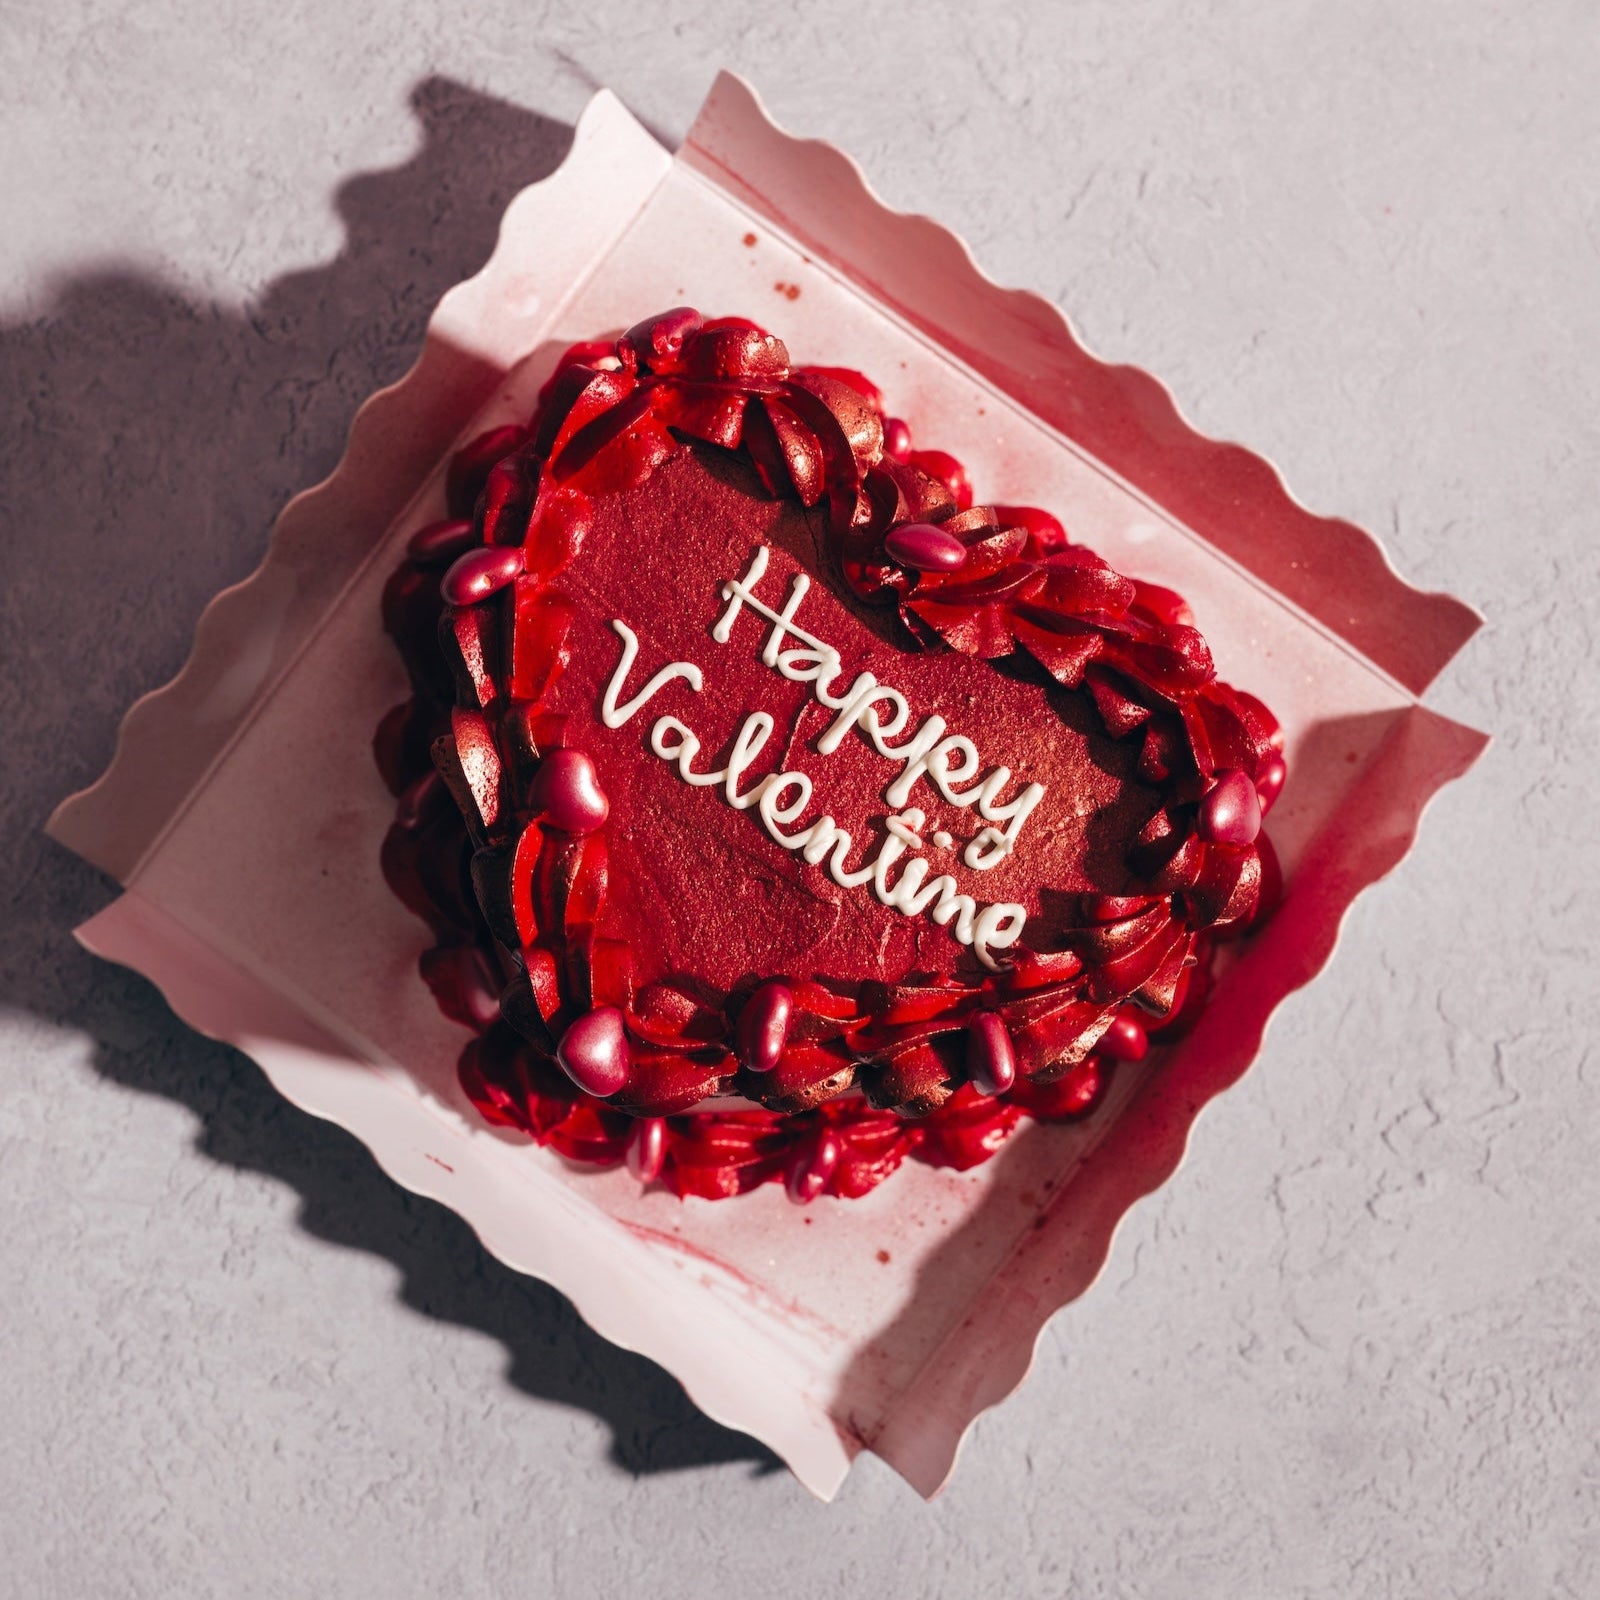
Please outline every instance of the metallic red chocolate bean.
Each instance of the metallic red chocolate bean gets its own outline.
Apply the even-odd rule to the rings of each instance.
[[[638,1119],[630,1135],[626,1156],[627,1169],[640,1184],[649,1184],[659,1176],[665,1159],[666,1149],[666,1122],[657,1116]]]
[[[561,748],[550,751],[544,758],[529,785],[528,800],[550,825],[565,832],[582,835],[594,832],[604,824],[609,812],[609,801],[600,787],[592,760],[584,751]]]
[[[814,1141],[808,1141],[792,1158],[786,1171],[785,1186],[789,1199],[798,1204],[808,1204],[824,1191],[841,1158],[842,1148],[837,1135],[825,1128]]]
[[[1255,780],[1255,787],[1262,815],[1268,813],[1282,791],[1287,775],[1286,761],[1280,752],[1274,751]]]
[[[909,523],[891,530],[884,539],[885,552],[898,565],[920,571],[952,572],[961,568],[967,560],[966,548],[957,536],[932,523]]]
[[[483,602],[511,583],[523,570],[523,551],[516,546],[486,546],[471,550],[457,558],[445,573],[440,583],[440,593],[447,604],[466,607]]]
[[[793,1014],[794,998],[789,986],[781,980],[771,980],[757,988],[740,1012],[736,1033],[736,1049],[741,1065],[752,1072],[767,1073],[777,1066],[787,1040]]]
[[[631,1068],[631,1056],[625,1032],[623,1013],[614,1005],[593,1009],[572,1023],[561,1040],[557,1050],[557,1062],[578,1087],[588,1094],[603,1099],[619,1092],[627,1083]]]
[[[896,461],[904,462],[911,453],[912,445],[910,429],[902,419],[894,417],[884,419],[883,428],[883,454]]]
[[[1201,836],[1210,842],[1233,846],[1247,846],[1255,841],[1261,826],[1261,808],[1255,786],[1247,774],[1237,768],[1217,773],[1215,784],[1200,801],[1197,825]]]
[[[448,566],[478,543],[471,519],[447,519],[428,524],[413,535],[407,545],[407,558],[417,566]]]
[[[1005,1093],[1016,1081],[1016,1060],[1012,1041],[1003,1019],[995,1012],[979,1012],[969,1021],[966,1058],[969,1077],[980,1093],[990,1096]]]
[[[1143,1023],[1132,1013],[1124,1010],[1117,1013],[1112,1022],[1095,1047],[1100,1053],[1116,1061],[1137,1062],[1144,1059],[1149,1050],[1149,1038]]]

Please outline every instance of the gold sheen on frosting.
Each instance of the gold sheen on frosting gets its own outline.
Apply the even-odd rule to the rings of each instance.
[[[1013,776],[1004,764],[979,775],[983,762],[973,741],[948,731],[945,718],[933,713],[903,743],[894,743],[911,721],[911,707],[902,693],[863,670],[840,695],[832,687],[842,675],[842,660],[836,649],[794,621],[811,582],[805,574],[795,574],[782,612],[772,610],[754,593],[768,566],[769,547],[758,545],[746,575],[721,587],[726,607],[710,631],[717,644],[727,644],[734,624],[745,605],[772,624],[761,660],[790,681],[810,683],[817,702],[838,714],[813,743],[818,755],[832,755],[852,727],[859,727],[879,754],[903,766],[883,794],[891,810],[876,854],[847,870],[852,835],[827,814],[791,832],[812,801],[813,780],[803,772],[784,770],[768,775],[741,792],[740,783],[776,728],[770,713],[751,711],[738,731],[725,769],[698,772],[692,767],[702,741],[680,718],[664,714],[652,725],[649,744],[656,757],[675,764],[682,780],[694,787],[722,787],[725,802],[741,810],[753,808],[770,838],[811,865],[822,865],[842,888],[870,887],[880,903],[907,916],[926,915],[973,951],[987,969],[999,968],[991,953],[1016,943],[1026,921],[1026,909],[1016,902],[979,903],[945,873],[928,880],[928,862],[913,854],[891,887],[888,872],[903,855],[922,849],[925,812],[905,804],[923,777],[954,807],[974,806],[987,825],[967,844],[962,859],[973,871],[989,871],[1011,853],[1023,825],[1046,793],[1042,785],[1028,782],[1009,802],[1000,801]],[[622,619],[611,620],[623,649],[602,697],[601,720],[608,729],[619,729],[669,683],[682,678],[697,694],[703,687],[702,671],[694,662],[675,661],[657,670],[629,700],[619,699],[638,655],[638,637]],[[947,849],[950,838],[941,829],[934,842]]]

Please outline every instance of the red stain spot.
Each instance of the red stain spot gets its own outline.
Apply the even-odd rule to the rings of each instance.
[[[780,281],[774,284],[774,291],[783,295],[790,301],[797,300],[801,292],[799,285],[785,283]]]
[[[758,241],[757,235],[753,232],[746,232],[743,237],[742,241],[745,247],[754,247]]]
[[[448,1163],[430,1153],[424,1152],[426,1158],[444,1170],[453,1173],[455,1169]]]
[[[812,1225],[814,1219],[808,1215],[802,1219],[805,1225]]]
[[[876,1253],[876,1259],[883,1264],[887,1264],[891,1259],[890,1252],[886,1249],[879,1248]]]

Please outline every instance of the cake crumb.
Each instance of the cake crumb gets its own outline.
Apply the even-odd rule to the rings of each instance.
[[[798,285],[780,281],[774,284],[774,291],[783,295],[789,300],[793,301],[799,298],[801,291]]]
[[[886,1249],[881,1248],[876,1251],[876,1258],[880,1263],[885,1264],[889,1263],[891,1259],[890,1252]]]
[[[744,233],[742,242],[746,248],[753,247],[758,243],[757,235],[753,231]]]

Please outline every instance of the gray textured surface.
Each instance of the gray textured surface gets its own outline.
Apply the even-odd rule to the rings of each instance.
[[[952,4],[898,30],[883,8],[827,4],[797,19],[745,0],[672,24],[624,4],[343,7],[77,3],[10,9],[0,28],[0,495],[0,895],[0,1334],[0,1589],[7,1597],[523,1594],[769,1592],[776,1570],[820,1594],[1590,1596],[1600,1592],[1595,1089],[1600,885],[1594,865],[1600,408],[1600,16],[1592,4],[1013,5],[988,26]],[[950,1493],[928,1508],[868,1458],[831,1509],[815,1504],[756,1447],[701,1420],[663,1374],[591,1337],[556,1295],[500,1270],[451,1216],[393,1190],[351,1139],[280,1104],[250,1064],[186,1032],[142,983],[78,954],[66,930],[106,900],[107,886],[36,833],[52,801],[102,768],[125,703],[175,670],[206,598],[253,567],[278,504],[331,466],[359,399],[406,367],[436,295],[484,257],[504,199],[557,162],[592,82],[604,82],[674,143],[719,63],[745,71],[783,122],[852,150],[888,199],[960,226],[991,273],[1056,297],[1097,350],[1162,374],[1199,425],[1275,456],[1307,503],[1374,528],[1408,577],[1459,591],[1492,617],[1432,701],[1499,736],[1479,770],[1435,804],[1416,854],[1357,908],[1329,973],[1282,1012],[1256,1070],[1202,1119],[1185,1169],[1128,1220],[1100,1286],[1051,1325],[1027,1389],[977,1427]]]

